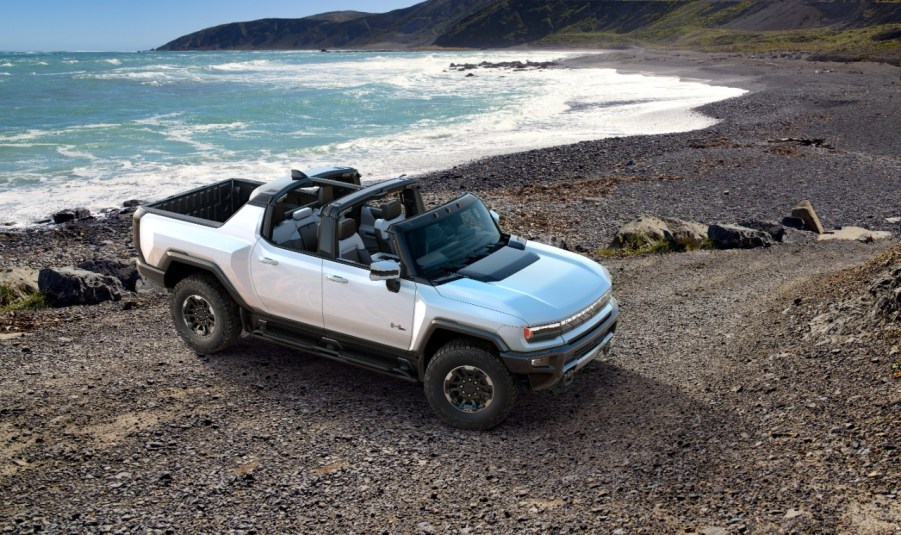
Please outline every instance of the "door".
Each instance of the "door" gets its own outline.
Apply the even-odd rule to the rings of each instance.
[[[416,284],[408,280],[401,280],[400,292],[394,293],[388,289],[385,281],[370,281],[368,268],[355,264],[325,260],[323,264],[322,287],[324,324],[326,329],[379,344],[407,350],[411,342],[414,305],[416,294]]]
[[[263,240],[258,240],[251,261],[251,269],[254,288],[267,313],[320,328],[323,326],[322,305],[322,259],[316,256],[277,247]]]

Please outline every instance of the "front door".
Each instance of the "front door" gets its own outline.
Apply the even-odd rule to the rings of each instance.
[[[412,328],[416,288],[416,283],[402,279],[400,291],[395,293],[388,289],[385,281],[370,281],[368,268],[355,264],[326,260],[323,264],[322,283],[323,309],[324,324],[326,329],[375,343],[405,350],[409,349],[412,337]]]
[[[251,261],[251,269],[254,288],[266,311],[270,314],[321,328],[323,324],[322,307],[322,258],[314,255],[278,247],[264,240],[258,240]]]

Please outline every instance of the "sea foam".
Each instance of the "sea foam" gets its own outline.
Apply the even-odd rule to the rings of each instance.
[[[609,69],[549,69],[517,71],[495,68],[479,68],[465,72],[449,69],[449,64],[514,61],[547,61],[573,56],[576,52],[463,52],[323,54],[308,52],[202,52],[183,54],[68,54],[78,65],[52,60],[65,76],[30,77],[12,76],[4,79],[4,106],[0,108],[0,166],[5,172],[0,184],[0,223],[28,224],[60,209],[83,205],[97,212],[132,198],[153,199],[231,176],[268,181],[286,175],[289,169],[329,165],[354,165],[370,180],[440,169],[485,156],[613,136],[674,132],[706,127],[715,120],[691,111],[695,106],[743,94],[742,90],[683,81],[675,77],[621,74]],[[20,56],[0,54],[0,64],[16,62]],[[57,93],[67,97],[49,102],[39,96]],[[32,55],[31,64],[53,56]]]

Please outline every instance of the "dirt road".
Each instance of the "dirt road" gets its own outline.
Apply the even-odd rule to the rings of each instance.
[[[445,427],[431,414],[419,387],[247,338],[221,355],[200,358],[186,349],[171,326],[164,295],[142,294],[125,307],[120,303],[39,312],[41,327],[35,334],[0,341],[0,496],[0,529],[14,532],[213,533],[341,532],[380,533],[590,532],[595,533],[748,533],[797,532],[896,533],[901,527],[898,499],[899,382],[890,382],[886,356],[870,354],[872,346],[858,345],[863,357],[849,347],[841,365],[811,358],[803,335],[785,335],[794,328],[808,328],[806,315],[825,305],[802,289],[809,278],[861,263],[888,245],[834,242],[750,251],[720,251],[610,260],[623,313],[612,357],[583,370],[572,387],[542,394],[523,392],[509,421],[489,433],[469,433]]]

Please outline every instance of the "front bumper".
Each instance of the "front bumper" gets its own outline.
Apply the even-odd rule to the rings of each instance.
[[[611,298],[608,306],[603,311],[605,318],[592,329],[578,338],[564,345],[550,349],[531,352],[501,352],[500,357],[511,373],[526,375],[529,379],[532,389],[539,390],[550,388],[565,378],[570,379],[575,372],[593,360],[600,354],[609,352],[616,326],[619,313],[618,303],[615,298]],[[533,360],[547,361],[547,365],[533,366]]]

